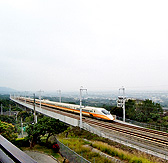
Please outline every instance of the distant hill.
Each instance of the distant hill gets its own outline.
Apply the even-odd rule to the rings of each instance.
[[[5,87],[0,87],[0,94],[11,94],[9,93],[17,92],[17,91],[11,88]]]

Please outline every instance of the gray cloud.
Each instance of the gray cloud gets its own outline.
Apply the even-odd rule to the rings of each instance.
[[[150,86],[167,85],[168,81],[168,76],[165,74],[168,67],[167,63],[168,59],[168,51],[167,47],[168,43],[168,25],[167,18],[168,12],[167,7],[168,1],[154,1],[150,0],[137,2],[135,1],[77,1],[40,1],[7,0],[0,2],[0,19],[1,23],[0,30],[0,85],[9,87],[20,90],[55,90],[59,89],[68,90],[73,90],[77,89],[82,85],[92,90],[117,88],[123,85],[130,88],[140,88],[149,89],[145,86]],[[166,88],[165,86],[158,88],[160,89]]]

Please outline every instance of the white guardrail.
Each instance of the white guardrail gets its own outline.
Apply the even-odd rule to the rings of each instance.
[[[66,116],[60,114],[44,109],[41,108],[37,106],[35,108],[36,112],[39,112],[40,113],[56,119],[58,119],[63,122],[69,124],[73,126],[79,126],[79,120]],[[20,101],[16,99],[10,98],[11,100],[21,105],[26,107],[27,108],[32,109],[30,110],[34,110],[34,106]]]

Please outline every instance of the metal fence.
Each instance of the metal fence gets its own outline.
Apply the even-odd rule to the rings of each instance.
[[[92,163],[90,162],[81,156],[79,155],[75,152],[69,148],[59,141],[57,139],[57,142],[60,148],[60,152],[63,156],[63,157],[67,158],[70,163]]]
[[[125,119],[125,122],[139,126],[147,128],[161,131],[166,132],[168,132],[168,128],[166,127],[164,127],[160,125],[160,126],[152,124],[139,122],[133,120],[127,119]],[[117,119],[122,121],[124,119],[122,117],[118,117],[117,115]]]

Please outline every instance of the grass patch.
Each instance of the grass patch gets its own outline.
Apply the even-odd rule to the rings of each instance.
[[[69,128],[63,133],[58,136],[66,146],[68,145],[72,150],[76,151],[76,147],[78,152],[78,149],[80,149],[79,152],[82,145],[86,145],[86,144],[90,145],[95,148],[96,148],[101,151],[112,156],[124,161],[124,162],[135,163],[160,163],[166,161],[162,159],[148,154],[137,150],[133,148],[114,142],[110,140],[96,135],[84,130],[81,130],[77,127],[72,127],[70,128]],[[93,161],[94,163],[94,160],[90,160],[90,159],[92,155],[87,154],[89,159],[88,160],[92,162]],[[76,139],[80,139],[76,142],[77,146],[75,146],[75,141]],[[84,139],[86,139],[89,141],[84,141]],[[79,145],[81,141],[81,143],[83,144]],[[88,158],[86,157],[85,157],[86,159]],[[89,143],[92,142],[94,143]],[[95,143],[97,142],[98,144]],[[97,154],[96,152],[95,155]]]
[[[131,154],[128,152],[124,151],[120,149],[118,149],[107,144],[102,142],[94,142],[90,145],[93,147],[99,149],[99,150],[112,156],[114,156],[120,159],[121,160],[128,161],[126,162],[133,163],[152,163],[151,161],[145,158],[134,156],[136,155]]]
[[[95,141],[91,143],[82,139],[78,138],[73,138],[65,139],[63,138],[58,140],[73,150],[80,155],[81,155],[87,159],[88,160],[92,162],[97,162],[108,163],[112,162],[111,160],[103,157],[98,153],[94,152],[91,151],[91,148],[83,146],[88,144],[94,148],[95,148],[101,151],[102,152],[107,154],[113,157],[115,157],[123,161],[131,163],[152,163],[154,162],[142,157],[138,157],[134,155],[120,149],[118,149],[107,144],[102,142]]]
[[[82,140],[84,139],[76,138],[65,139],[63,138],[59,138],[60,143],[61,142],[77,153],[83,157],[91,162],[96,162],[107,163],[111,163],[113,162],[109,159],[103,157],[99,154],[95,152],[92,152],[90,147],[83,146],[86,145],[90,144],[89,142]]]

